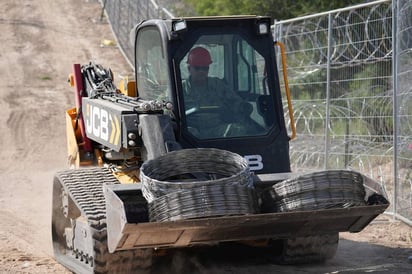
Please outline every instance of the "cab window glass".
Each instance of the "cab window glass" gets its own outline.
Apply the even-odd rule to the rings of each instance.
[[[213,77],[217,77],[221,79],[224,79],[225,75],[224,74],[225,60],[224,55],[224,45],[214,44],[213,44],[196,43],[193,47],[201,47],[207,49],[210,53],[214,60],[213,61],[210,65],[209,68],[209,76]],[[182,74],[182,79],[187,79],[189,76],[189,72],[187,68],[188,64],[187,63],[188,53],[180,64],[180,70]]]
[[[228,138],[265,135],[274,127],[274,116],[273,101],[267,90],[265,78],[265,59],[245,40],[240,35],[232,34],[223,35],[204,35],[199,37],[180,61],[179,66],[181,74],[181,79],[186,128],[189,133],[198,139]]]
[[[265,61],[263,57],[249,44],[246,41],[242,40],[237,43],[237,61],[238,88],[240,92],[246,92],[257,95],[260,94],[268,94],[267,85],[265,77],[266,76],[265,67]]]
[[[136,73],[137,77],[136,81],[137,83],[138,95],[143,98],[149,100],[167,100],[167,96],[166,92],[168,84],[168,76],[167,61],[163,53],[161,38],[160,34],[156,28],[151,27],[140,30],[138,35],[136,49]]]

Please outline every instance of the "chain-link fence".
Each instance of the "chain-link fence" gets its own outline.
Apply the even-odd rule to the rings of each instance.
[[[291,157],[294,171],[349,168],[358,170],[381,182],[390,197],[392,205],[388,211],[412,225],[412,39],[412,0],[394,0],[392,1],[378,1],[334,11],[288,20],[276,22],[273,27],[276,39],[286,44],[289,80],[293,100],[294,114],[298,131],[298,138],[291,142]],[[133,50],[130,46],[129,33],[133,26],[142,20],[150,18],[170,18],[174,14],[179,15],[179,0],[138,0],[101,0],[121,49],[131,65],[133,61]],[[393,13],[397,20],[392,21]]]
[[[394,212],[402,217],[406,218],[410,225],[412,222],[412,15],[412,0],[399,0],[394,2],[394,18],[397,18],[395,25],[396,26],[394,54],[397,58],[394,58],[395,85],[394,83],[396,97],[394,103],[394,115],[395,119],[394,136],[395,136],[394,143],[395,148],[394,153],[395,169],[393,175],[396,183],[394,193]]]
[[[351,168],[362,172],[379,181],[386,190],[393,204],[389,210],[412,225],[412,120],[412,84],[411,1],[399,1],[380,1],[300,18],[275,22],[274,27],[275,39],[286,43],[289,83],[292,95],[298,138],[291,142],[291,156],[294,170],[309,170]],[[392,21],[393,12],[397,13],[397,22]],[[394,43],[393,37],[398,37],[398,43]],[[394,45],[399,48],[394,55]]]
[[[130,36],[130,32],[135,25],[144,20],[152,18],[169,18],[173,17],[172,13],[164,7],[160,6],[153,0],[141,0],[137,1],[133,0],[100,0],[106,12],[107,16],[120,48],[126,59],[133,69],[134,51],[131,47],[129,36]],[[173,1],[169,0],[169,5],[171,5]]]

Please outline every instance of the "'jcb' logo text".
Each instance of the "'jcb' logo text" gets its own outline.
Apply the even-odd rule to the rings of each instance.
[[[92,105],[86,104],[86,111],[85,115],[86,121],[86,131],[88,135],[92,135],[97,138],[99,138],[107,142],[109,142],[115,145],[119,144],[120,136],[120,127],[118,119],[116,116],[113,116],[104,109]]]
[[[262,170],[263,168],[262,156],[260,155],[245,155],[244,157],[248,163],[249,167],[249,168],[251,171],[258,170]]]

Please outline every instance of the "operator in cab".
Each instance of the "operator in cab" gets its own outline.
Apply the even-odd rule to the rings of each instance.
[[[189,78],[182,81],[183,92],[185,103],[185,107],[187,126],[190,133],[196,137],[202,139],[239,136],[246,134],[245,129],[241,124],[252,114],[253,107],[234,92],[229,87],[223,80],[217,77],[209,77],[209,68],[213,61],[211,56],[208,50],[202,47],[195,47],[189,51],[186,63],[189,74]]]

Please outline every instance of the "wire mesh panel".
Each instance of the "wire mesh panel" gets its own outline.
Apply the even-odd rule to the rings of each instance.
[[[400,0],[396,2],[397,24],[396,40],[397,44],[396,53],[396,78],[397,84],[396,109],[395,113],[397,116],[396,126],[397,124],[396,155],[397,159],[396,164],[396,175],[398,179],[396,191],[396,213],[407,219],[412,224],[412,16],[412,1],[408,0]]]
[[[171,18],[173,15],[165,8],[158,5],[154,0],[101,0],[108,17],[110,23],[119,45],[125,57],[133,69],[134,57],[134,51],[130,43],[129,34],[133,27],[140,22],[147,19],[164,18]],[[168,5],[172,5],[170,1],[166,1]]]
[[[296,123],[300,137],[297,141],[292,143],[292,157],[297,168],[341,168],[355,165],[361,169],[368,164],[364,156],[375,150],[382,151],[392,138],[392,113],[390,108],[392,99],[391,72],[391,7],[389,2],[384,2],[377,5],[346,9],[315,16],[281,22],[275,24],[279,41],[283,41],[289,51],[287,56],[289,80],[294,103]],[[386,155],[379,152],[380,156]]]
[[[293,102],[298,138],[291,143],[291,158],[294,170],[303,171],[323,169],[348,168],[358,170],[381,182],[392,201],[396,201],[397,210],[392,204],[392,210],[412,221],[411,175],[412,171],[411,118],[412,105],[411,98],[412,68],[411,39],[411,1],[400,0],[397,7],[399,53],[396,57],[399,62],[399,73],[396,78],[392,72],[393,62],[392,27],[392,1],[379,1],[315,15],[277,22],[274,25],[275,39],[286,44],[289,81]],[[395,97],[394,88],[394,78],[399,84],[399,91]],[[394,98],[400,103],[395,105]],[[394,155],[394,148],[398,153]]]

